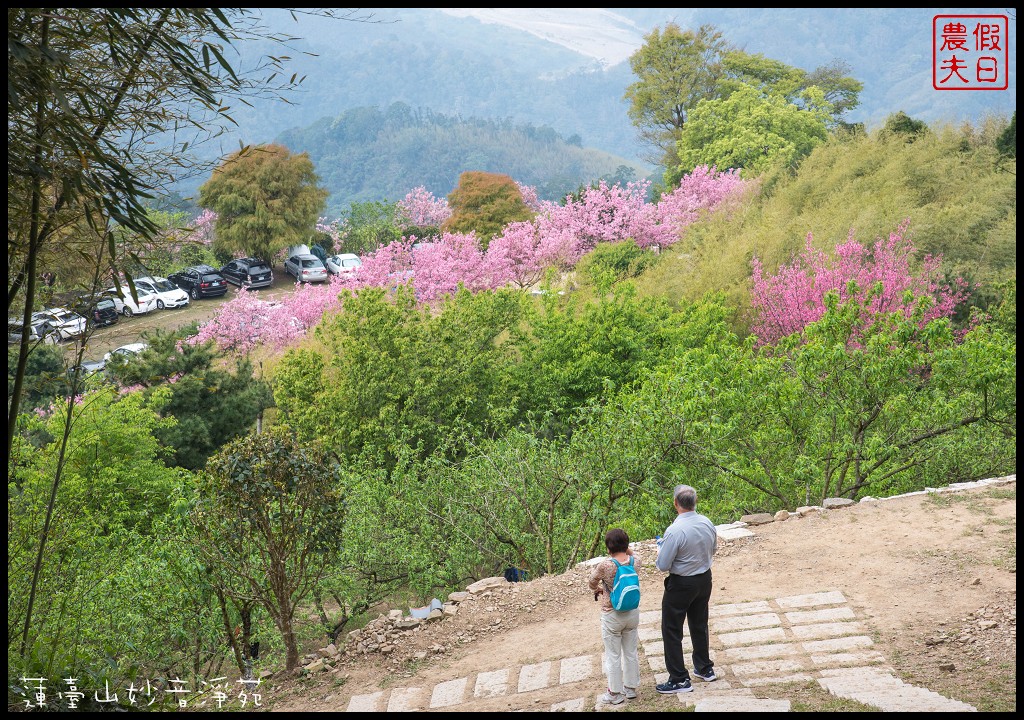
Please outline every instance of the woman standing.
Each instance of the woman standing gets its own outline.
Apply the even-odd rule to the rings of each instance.
[[[597,565],[591,573],[588,583],[590,589],[601,603],[601,630],[605,648],[604,667],[607,679],[607,692],[598,699],[600,703],[616,705],[637,697],[636,689],[639,683],[638,641],[639,609],[617,610],[613,607],[612,598],[617,572],[622,565],[635,572],[633,555],[627,534],[622,529],[614,528],[607,531],[605,541],[609,557]]]

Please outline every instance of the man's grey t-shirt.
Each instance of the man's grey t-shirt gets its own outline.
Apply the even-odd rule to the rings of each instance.
[[[675,520],[666,530],[656,561],[656,567],[660,570],[683,576],[699,575],[709,570],[712,565],[712,559],[717,549],[717,532],[714,525],[709,519],[695,511],[680,513]]]

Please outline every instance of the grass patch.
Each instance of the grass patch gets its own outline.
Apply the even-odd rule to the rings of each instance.
[[[987,494],[988,497],[1000,500],[1015,500],[1016,496],[1015,488],[992,488]]]
[[[796,712],[880,712],[879,708],[852,700],[835,696],[830,693],[814,681],[803,683],[787,683],[774,686],[772,690],[772,698],[788,698],[791,702],[791,711]]]

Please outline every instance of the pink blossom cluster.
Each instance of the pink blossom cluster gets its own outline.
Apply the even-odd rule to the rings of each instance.
[[[390,287],[411,282],[418,300],[430,303],[455,292],[461,285],[474,292],[513,285],[523,288],[536,284],[549,266],[567,270],[600,242],[617,242],[632,238],[642,248],[676,243],[683,229],[697,218],[701,210],[712,209],[744,186],[737,174],[699,167],[657,205],[645,202],[648,182],[630,183],[624,188],[603,183],[584,192],[579,200],[568,198],[565,205],[540,201],[527,185],[524,197],[538,206],[539,214],[533,221],[509,223],[482,251],[475,233],[445,233],[431,242],[420,242],[412,234],[362,257],[363,264],[354,275],[332,278],[328,284],[300,286],[289,298],[275,304],[259,300],[256,293],[242,293],[223,305],[214,319],[202,327],[194,342],[213,338],[222,349],[246,353],[258,345],[283,346],[316,324],[326,311],[339,307],[343,292],[368,286]],[[401,204],[408,220],[416,224],[435,225],[450,212],[445,201],[437,201],[425,188],[416,188]]]
[[[421,226],[427,226],[440,227],[452,214],[447,199],[443,198],[437,198],[423,186],[418,186],[408,193],[403,199],[397,203],[399,210],[405,220],[404,227]]]
[[[341,244],[343,229],[343,224],[337,219],[328,221],[327,217],[320,217],[315,226],[316,232],[328,235],[332,240],[331,251],[340,248]]]
[[[215,226],[218,215],[213,210],[206,209],[197,217],[193,223],[192,231],[188,236],[188,241],[202,244],[206,246],[211,246],[215,236]]]
[[[765,275],[761,261],[755,257],[753,262],[751,301],[755,319],[751,329],[761,344],[770,344],[799,331],[821,318],[825,311],[824,298],[829,291],[837,291],[841,302],[850,299],[850,283],[863,296],[881,282],[881,292],[874,295],[866,307],[865,326],[869,326],[873,317],[883,313],[901,312],[906,318],[911,316],[920,298],[928,296],[934,301],[925,313],[922,323],[938,318],[949,318],[969,294],[967,283],[958,277],[951,286],[943,280],[940,256],[924,256],[917,272],[911,268],[912,259],[916,251],[907,235],[910,220],[906,220],[886,239],[878,238],[872,249],[857,242],[851,228],[847,242],[836,246],[834,258],[814,248],[812,235],[808,234],[804,251],[788,265],[781,266],[776,275]]]

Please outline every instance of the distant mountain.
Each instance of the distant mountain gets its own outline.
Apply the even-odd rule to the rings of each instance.
[[[272,9],[261,11],[270,28],[302,38],[291,43],[289,70],[306,79],[289,104],[267,101],[232,108],[240,130],[206,152],[237,150],[238,140],[251,143],[267,142],[289,129],[307,127],[321,118],[335,118],[354,107],[388,107],[395,102],[452,116],[549,127],[563,137],[579,136],[582,145],[636,161],[643,153],[622,96],[634,78],[627,59],[651,29],[673,21],[687,28],[714,23],[728,40],[746,50],[810,70],[840,58],[852,67],[852,74],[865,84],[860,105],[846,119],[873,127],[898,110],[931,123],[976,120],[989,113],[1008,115],[1016,108],[1015,19],[1010,21],[1010,87],[1007,91],[945,92],[931,89],[931,18],[945,9],[749,8],[474,9],[386,8],[358,10],[365,22],[324,19]],[[267,43],[244,43],[238,47],[237,65],[250,68],[263,53],[282,54],[280,47]],[[1004,9],[982,10],[973,13],[1006,14]]]
[[[323,118],[307,128],[285,131],[275,140],[296,152],[307,152],[315,164],[323,185],[331,192],[326,215],[336,218],[354,202],[398,200],[415,187],[424,186],[437,197],[444,197],[454,189],[462,172],[472,170],[506,174],[518,181],[536,188],[542,199],[557,200],[602,177],[613,183],[642,178],[646,168],[623,158],[579,146],[578,138],[564,139],[551,128],[495,120],[463,119],[395,103],[386,108],[366,107],[351,109],[333,119]]]

